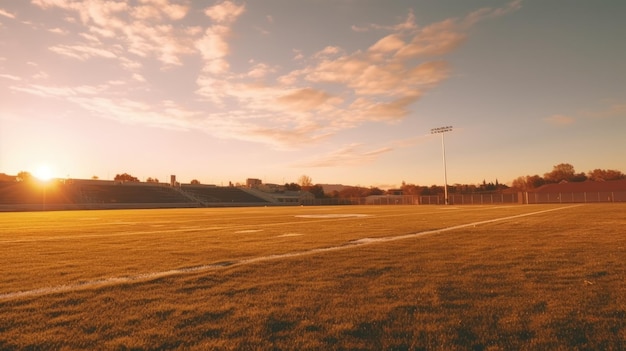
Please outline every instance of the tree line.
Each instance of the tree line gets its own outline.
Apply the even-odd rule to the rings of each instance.
[[[515,178],[510,187],[501,183],[496,179],[494,183],[484,181],[480,184],[458,184],[448,185],[448,191],[453,194],[490,193],[496,193],[508,189],[513,189],[517,191],[528,191],[548,184],[564,182],[609,181],[626,179],[626,175],[619,170],[605,169],[595,169],[586,173],[578,173],[572,165],[568,163],[554,165],[552,171],[544,173],[544,175],[528,175]],[[418,196],[439,195],[444,193],[444,187],[439,185],[423,186],[403,182],[399,189],[382,190],[376,187],[370,187],[348,186],[341,190],[325,193],[321,185],[313,185],[309,176],[301,176],[298,183],[288,183],[284,185],[287,190],[302,190],[311,192],[317,198],[347,198],[366,197],[372,195],[413,195]]]
[[[510,187],[501,183],[496,179],[494,183],[484,181],[480,184],[458,184],[448,185],[448,192],[462,194],[498,192],[511,188],[517,191],[528,191],[547,184],[565,182],[604,181],[610,181],[626,179],[626,175],[619,170],[605,169],[595,169],[586,173],[576,173],[574,166],[568,163],[554,165],[552,171],[546,173],[542,176],[536,174],[532,175],[520,176],[514,179]],[[311,177],[302,174],[297,183],[284,183],[284,189],[290,191],[308,191],[317,198],[350,198],[365,197],[373,195],[438,195],[444,193],[444,187],[439,185],[423,186],[403,182],[399,189],[383,190],[377,187],[346,186],[341,190],[336,190],[326,193],[322,185],[313,183]],[[120,173],[114,177],[114,181],[139,182],[138,178],[126,173]],[[30,181],[33,177],[29,172],[21,171],[16,177],[16,181]],[[158,179],[149,177],[146,181],[158,183]],[[193,179],[191,184],[200,184],[199,180]]]
[[[595,169],[586,173],[577,173],[572,165],[568,163],[562,163],[554,166],[552,171],[545,173],[542,177],[538,175],[531,175],[521,176],[513,180],[512,187],[523,191],[534,189],[546,184],[565,182],[603,181],[610,181],[626,179],[626,175],[619,170],[603,169]]]

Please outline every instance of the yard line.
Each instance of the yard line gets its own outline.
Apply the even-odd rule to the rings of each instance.
[[[434,234],[442,233],[470,227],[504,221],[582,206],[581,204],[550,209],[480,221],[431,230],[395,236],[376,238],[363,238],[347,242],[341,245],[295,252],[262,256],[232,261],[225,261],[204,265],[169,270],[157,272],[152,272],[129,276],[113,277],[56,286],[0,294],[0,300],[5,300],[67,292],[76,290],[121,284],[129,284],[137,282],[147,281],[163,277],[213,270],[256,263],[261,262],[316,254],[349,249],[365,245],[408,239]]]

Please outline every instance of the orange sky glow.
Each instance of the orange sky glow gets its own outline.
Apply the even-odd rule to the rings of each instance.
[[[556,163],[571,163],[579,173],[598,168],[626,171],[626,45],[625,1],[610,0],[601,2],[540,0],[441,2],[436,0],[356,1],[209,1],[165,0],[99,1],[34,0],[0,2],[0,173],[15,174],[24,170],[41,177],[112,179],[118,173],[129,173],[143,180],[152,177],[166,183],[174,173],[182,183],[196,179],[205,184],[225,185],[259,177],[264,183],[296,182],[301,175],[309,175],[315,183],[333,183],[390,188],[405,182],[422,185],[443,184],[441,138],[429,130],[451,124],[453,130],[445,135],[448,182],[476,184],[485,180],[509,183],[518,176],[548,173]]]

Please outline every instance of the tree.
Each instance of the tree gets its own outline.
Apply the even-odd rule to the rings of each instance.
[[[344,198],[351,198],[364,197],[366,192],[366,189],[361,187],[348,186],[339,191],[339,197]]]
[[[528,175],[526,176],[521,176],[513,180],[512,184],[512,188],[519,189],[517,190],[525,191],[537,188],[545,184],[545,180],[537,174],[532,176]]]
[[[575,174],[569,179],[569,181],[574,182],[583,182],[587,180],[588,179],[585,173],[583,172]]]
[[[16,179],[19,182],[28,182],[33,180],[33,177],[30,172],[22,171],[17,174]]]
[[[148,177],[146,181],[146,182],[151,183],[157,183],[160,181],[156,178]]]
[[[609,181],[616,180],[625,179],[626,177],[621,171],[617,170],[611,170],[609,169],[605,170],[599,169],[595,169],[587,173],[587,177],[592,180],[597,181]]]
[[[538,175],[534,175],[532,176],[526,176],[526,181],[529,187],[529,189],[532,189],[540,187],[546,184],[546,180]]]
[[[298,182],[302,188],[309,187],[313,185],[311,177],[307,176],[308,175],[303,175],[299,177]]]
[[[315,198],[321,199],[326,197],[324,191],[323,187],[321,185],[317,184],[318,185],[311,186],[307,188],[307,191],[311,193],[315,196]]]
[[[376,195],[383,195],[384,193],[384,191],[377,187],[370,187],[368,195],[365,196]]]
[[[190,184],[195,185],[199,185],[201,184],[200,181],[196,180],[198,179],[194,179],[192,180],[191,180]]]
[[[570,181],[574,178],[575,174],[575,168],[570,164],[566,163],[562,163],[554,166],[552,171],[548,173],[544,174],[544,178],[547,183],[558,183],[562,181]]]
[[[402,193],[405,195],[420,195],[421,193],[421,189],[417,186],[413,184],[407,184],[403,182],[402,186],[401,187]]]
[[[291,182],[293,183],[285,183],[285,189],[288,191],[299,191],[301,190],[301,186],[299,184],[295,183]]]
[[[512,188],[517,189],[523,191],[525,191],[529,189],[529,184],[528,186],[527,180],[528,176],[519,176],[512,181]]]
[[[123,181],[138,182],[139,180],[139,179],[127,173],[122,173],[124,174],[117,174],[114,178],[115,181]]]

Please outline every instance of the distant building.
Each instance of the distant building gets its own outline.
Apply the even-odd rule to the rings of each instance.
[[[253,178],[250,178],[246,179],[246,187],[251,188],[257,188],[261,186],[262,185],[262,181],[259,179]]]
[[[403,190],[401,189],[389,189],[387,192],[388,195],[403,195]]]

